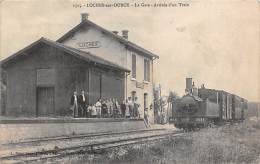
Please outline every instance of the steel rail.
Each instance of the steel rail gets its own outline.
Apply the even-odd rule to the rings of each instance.
[[[96,148],[91,150],[87,149],[82,149],[75,151],[67,153],[60,154],[46,157],[41,157],[36,159],[24,160],[22,162],[28,162],[41,161],[50,159],[59,158],[66,156],[78,154],[82,154],[86,152],[94,152],[96,150],[102,150],[109,149],[117,147],[121,147],[129,145],[139,144],[153,141],[160,140],[160,141],[166,139],[166,137],[171,136],[169,135],[164,135],[166,136],[154,137],[150,137],[152,138],[147,137],[147,139],[138,141],[139,140],[135,141],[126,143],[122,143],[117,145],[113,145],[100,148]],[[178,136],[176,133],[174,137],[176,137]],[[18,161],[20,162],[22,161]]]
[[[142,132],[159,131],[166,130],[164,129],[144,129],[140,130],[134,130],[119,132],[110,132],[92,133],[86,134],[72,135],[68,136],[54,137],[50,137],[39,139],[23,141],[19,142],[14,142],[10,143],[0,144],[3,146],[8,145],[12,145],[25,144],[39,142],[45,142],[59,140],[66,140],[82,138],[86,138],[102,136],[111,135],[124,134],[135,133]]]

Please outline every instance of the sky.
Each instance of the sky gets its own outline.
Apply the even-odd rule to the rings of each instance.
[[[156,84],[161,83],[164,95],[171,91],[175,91],[180,95],[184,94],[185,82],[185,77],[192,77],[198,86],[204,83],[206,87],[211,88],[224,90],[239,95],[252,101],[256,101],[260,99],[260,45],[260,2],[257,0],[205,0],[183,1],[190,5],[186,7],[156,8],[152,7],[107,8],[92,8],[88,7],[76,8],[72,4],[85,4],[90,1],[70,0],[3,0],[0,5],[0,58],[4,59],[42,37],[48,38],[52,40],[56,40],[79,23],[80,23],[80,13],[87,12],[91,21],[109,30],[116,30],[120,31],[124,29],[129,30],[129,40],[147,49],[161,57],[156,62],[154,66],[154,77]],[[151,3],[156,2],[177,3],[181,1],[169,0],[121,0],[120,2],[139,3]],[[92,0],[92,2],[103,2],[108,3],[119,2],[118,0]]]

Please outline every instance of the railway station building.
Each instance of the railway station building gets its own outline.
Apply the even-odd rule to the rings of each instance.
[[[42,38],[0,62],[1,66],[5,69],[7,76],[7,99],[5,113],[7,115],[39,117],[44,116],[66,116],[70,107],[70,98],[75,90],[79,93],[83,90],[86,92],[88,103],[94,103],[99,99],[117,98],[121,102],[130,97],[133,99],[137,97],[137,100],[140,105],[140,113],[142,118],[144,115],[144,109],[148,108],[150,119],[153,123],[154,114],[152,106],[153,104],[153,70],[154,60],[160,57],[128,40],[128,30],[123,30],[121,35],[114,31],[110,31],[90,21],[87,13],[81,14],[81,22],[56,41]]]

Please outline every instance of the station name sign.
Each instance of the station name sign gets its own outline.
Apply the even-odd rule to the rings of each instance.
[[[141,82],[137,82],[136,80],[136,87],[139,88],[143,89],[144,88],[144,84]]]
[[[91,41],[89,42],[79,42],[77,43],[78,47],[82,49],[97,48],[101,47],[101,42],[99,41]]]

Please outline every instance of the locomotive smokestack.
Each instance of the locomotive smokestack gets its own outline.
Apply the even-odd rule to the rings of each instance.
[[[122,30],[122,37],[126,39],[128,39],[128,35],[129,31],[127,30]]]
[[[192,78],[186,78],[186,87],[185,92],[190,93],[191,93],[192,89]]]

